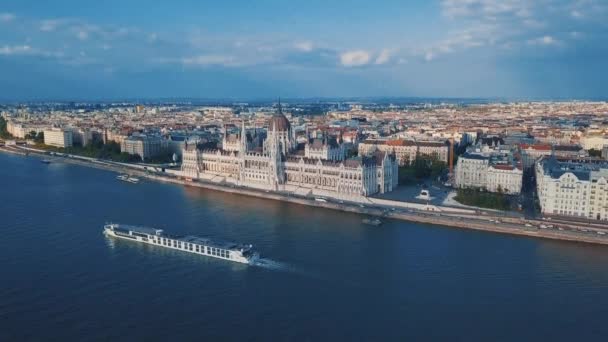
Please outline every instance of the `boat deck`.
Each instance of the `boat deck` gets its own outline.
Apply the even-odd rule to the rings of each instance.
[[[185,236],[181,235],[172,235],[163,233],[163,230],[154,228],[120,224],[114,224],[114,228],[122,230],[129,230],[133,232],[162,237],[174,240],[206,246],[228,250],[241,251],[251,250],[252,246],[250,245],[218,240],[214,240],[202,237],[190,235]]]
[[[160,232],[162,234],[163,230],[154,228],[138,226],[119,224],[114,224],[115,227],[119,229],[128,230],[135,232],[140,233],[151,235],[157,235],[157,232]]]

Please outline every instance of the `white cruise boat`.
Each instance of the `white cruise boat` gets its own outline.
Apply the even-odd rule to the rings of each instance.
[[[137,178],[130,176],[127,174],[117,175],[116,179],[123,181],[132,183],[136,184],[139,183],[140,180]]]
[[[187,236],[181,237],[164,234],[163,230],[154,228],[133,226],[121,224],[106,224],[104,227],[104,234],[114,237],[153,245],[216,258],[247,264],[251,264],[259,259],[259,254],[252,250],[253,245],[235,244],[237,243],[215,241],[205,238],[194,236]]]

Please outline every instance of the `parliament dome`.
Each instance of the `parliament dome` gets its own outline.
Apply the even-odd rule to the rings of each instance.
[[[291,127],[289,122],[287,118],[280,112],[272,116],[269,123],[269,130],[271,130],[274,128],[278,131],[289,131]]]

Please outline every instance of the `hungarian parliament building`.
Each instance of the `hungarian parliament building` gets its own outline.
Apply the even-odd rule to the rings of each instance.
[[[263,148],[253,149],[251,143],[252,137],[248,133],[243,122],[240,133],[229,138],[224,134],[222,148],[201,148],[194,144],[185,144],[182,157],[182,176],[190,180],[202,180],[269,191],[282,191],[302,195],[324,196],[343,199],[386,193],[396,188],[398,183],[398,163],[393,153],[377,151],[371,154],[346,159],[342,142],[307,138],[304,155],[297,153],[296,135],[287,118],[280,111],[270,119],[266,139],[261,143]]]

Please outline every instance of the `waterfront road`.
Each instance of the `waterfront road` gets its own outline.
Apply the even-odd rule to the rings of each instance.
[[[147,179],[203,188],[242,195],[283,201],[298,204],[355,213],[387,219],[396,219],[459,228],[480,230],[498,233],[571,241],[601,244],[608,244],[608,225],[598,223],[582,222],[565,218],[528,219],[521,217],[499,214],[493,211],[479,211],[474,214],[469,214],[453,212],[436,212],[418,209],[407,209],[382,205],[327,198],[320,201],[310,196],[305,196],[287,192],[271,192],[233,185],[227,185],[201,181],[190,181],[165,173],[133,167],[120,163],[77,156],[50,154],[45,151],[26,148],[4,146],[0,151],[19,154],[39,155],[54,162],[63,162],[99,168],[121,173],[126,173]]]

